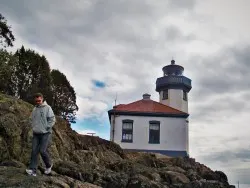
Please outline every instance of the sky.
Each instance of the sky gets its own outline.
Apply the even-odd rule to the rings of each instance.
[[[124,104],[142,99],[142,93],[150,93],[153,100],[158,101],[158,94],[155,90],[155,83],[157,78],[162,76],[162,67],[169,64],[172,58],[185,68],[184,75],[192,79],[193,87],[189,94],[190,132],[190,156],[215,170],[222,170],[227,174],[230,182],[237,183],[238,179],[241,183],[250,184],[249,176],[250,172],[250,145],[249,138],[250,134],[249,117],[250,104],[248,100],[250,96],[250,70],[250,31],[248,7],[250,7],[250,1],[246,0],[231,1],[225,0],[159,0],[155,1],[147,0],[50,0],[39,1],[29,0],[18,1],[14,0],[0,0],[1,13],[5,16],[11,26],[16,39],[14,49],[19,48],[23,45],[45,55],[53,69],[58,69],[65,74],[76,92],[79,109],[77,113],[77,123],[72,125],[72,128],[83,134],[94,132],[102,138],[109,139],[109,123],[107,111],[112,108],[117,94],[117,104]]]

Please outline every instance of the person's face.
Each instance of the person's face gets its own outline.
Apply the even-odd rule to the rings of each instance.
[[[35,97],[35,103],[38,105],[42,104],[43,100],[43,98],[41,97]]]

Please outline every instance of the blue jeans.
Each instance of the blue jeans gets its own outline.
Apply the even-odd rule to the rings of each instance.
[[[52,167],[51,166],[51,161],[47,150],[50,140],[51,142],[51,138],[52,134],[51,133],[39,134],[33,133],[32,144],[31,160],[30,163],[29,168],[33,170],[34,171],[36,171],[38,162],[38,154],[40,153],[43,160],[45,164],[46,168]]]

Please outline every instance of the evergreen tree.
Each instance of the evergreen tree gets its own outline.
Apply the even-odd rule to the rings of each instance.
[[[75,123],[76,117],[76,111],[78,111],[78,107],[76,103],[76,94],[73,87],[70,84],[65,75],[58,70],[53,70],[51,71],[52,83],[52,89],[53,95],[52,106],[54,111],[57,115],[61,116],[69,122],[74,123]]]
[[[12,33],[11,28],[7,23],[7,21],[4,16],[3,17],[1,13],[0,14],[0,45],[4,47],[11,46],[13,46],[13,43],[15,39],[14,35]]]
[[[33,94],[37,92],[43,93],[48,103],[51,103],[51,86],[50,67],[48,62],[45,57],[40,55],[32,50],[26,50],[23,45],[15,54],[16,60],[15,66],[13,72],[11,76],[11,86],[13,95],[14,95],[28,102],[33,103]]]
[[[11,84],[11,76],[13,73],[13,71],[15,63],[15,58],[12,53],[9,52],[4,49],[0,49],[0,65],[1,69],[0,70],[0,92],[11,95],[13,95],[13,92],[12,94],[10,86]]]

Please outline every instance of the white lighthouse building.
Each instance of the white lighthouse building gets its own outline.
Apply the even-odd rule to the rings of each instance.
[[[156,83],[156,90],[159,94],[159,102],[151,100],[149,94],[143,94],[142,99],[126,104],[119,104],[108,111],[111,128],[110,135],[110,140],[120,145],[123,149],[133,151],[139,151],[159,153],[171,156],[187,156],[189,153],[189,136],[188,129],[189,125],[188,118],[189,117],[188,110],[188,94],[192,87],[191,84],[191,80],[183,75],[184,69],[181,65],[176,65],[174,60],[172,60],[170,65],[163,67],[163,77],[157,78]]]

